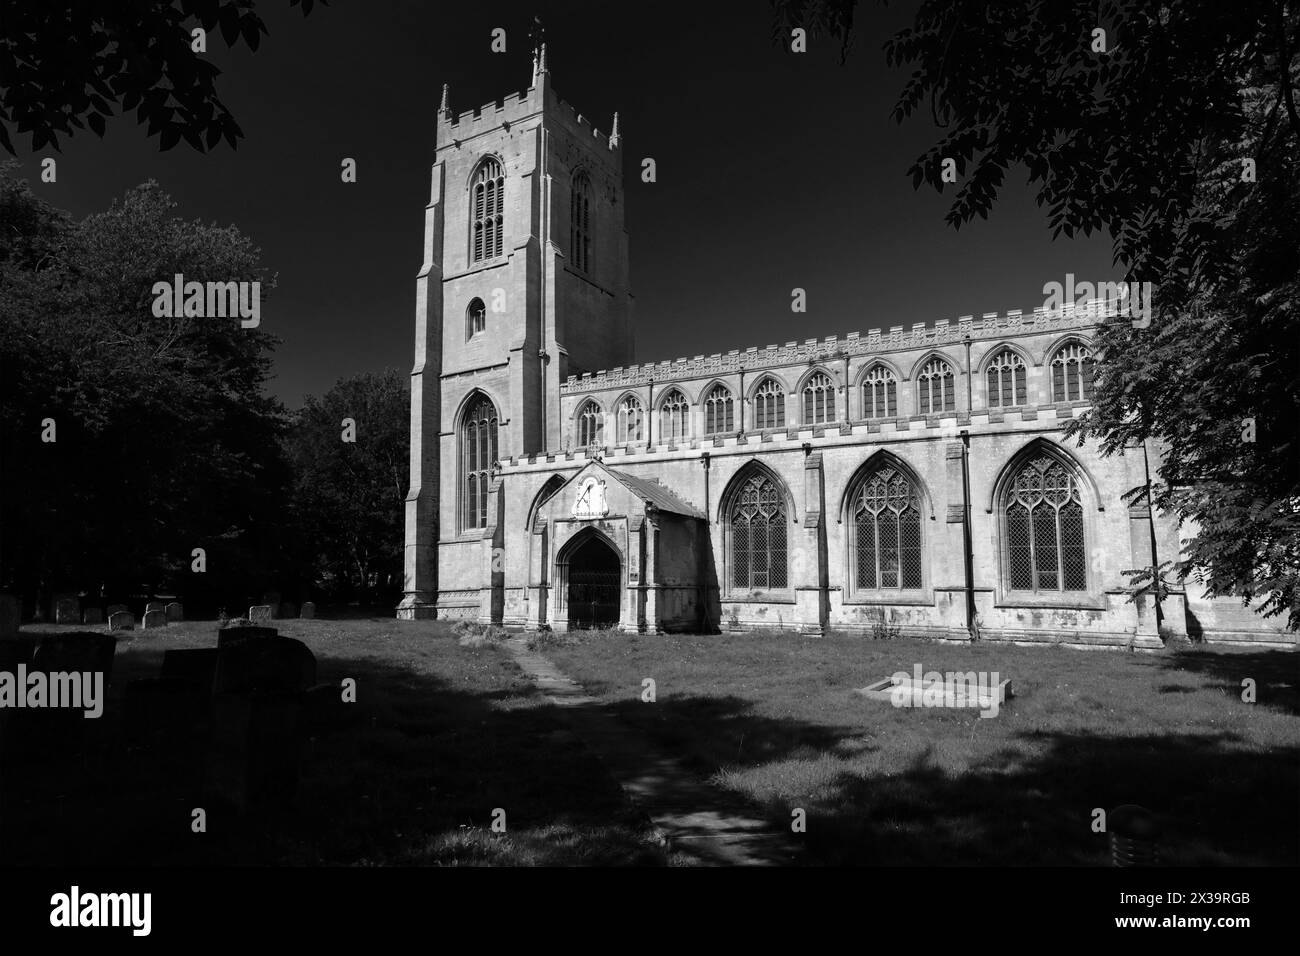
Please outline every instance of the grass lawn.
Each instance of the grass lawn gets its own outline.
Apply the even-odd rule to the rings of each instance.
[[[1300,656],[1291,651],[1189,649],[1148,654],[987,645],[965,646],[905,639],[877,641],[845,636],[750,635],[633,637],[604,634],[546,650],[551,659],[611,709],[690,761],[696,772],[762,808],[774,822],[789,826],[792,808],[806,809],[809,863],[1107,865],[1108,838],[1091,830],[1093,810],[1136,802],[1158,813],[1165,823],[1164,862],[1175,865],[1294,865],[1300,862]],[[983,719],[973,710],[896,708],[851,692],[918,663],[927,671],[996,671],[1013,681],[1015,696],[996,717]],[[641,703],[642,679],[656,681],[657,701]],[[1257,703],[1242,702],[1242,679],[1255,680]]]
[[[121,730],[121,702],[128,680],[157,675],[166,648],[216,646],[215,622],[188,622],[153,631],[134,631],[118,644],[105,716],[85,723],[89,743],[84,756],[0,769],[0,863],[22,865],[108,864],[127,865],[657,864],[667,862],[643,818],[630,810],[617,786],[589,753],[560,727],[553,708],[543,702],[499,647],[461,647],[443,624],[388,620],[276,621],[280,633],[303,640],[317,657],[319,682],[358,681],[351,726],[307,740],[296,804],[289,810],[236,813],[204,797],[201,747],[166,758],[128,742]],[[207,809],[207,834],[191,833],[191,810]],[[491,833],[492,811],[506,810],[507,833]],[[23,634],[73,629],[47,626],[23,628]]]

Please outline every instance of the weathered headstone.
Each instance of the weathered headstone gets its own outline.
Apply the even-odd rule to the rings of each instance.
[[[165,611],[168,622],[180,622],[184,620],[183,605],[177,601],[166,604]]]
[[[165,627],[167,623],[167,619],[165,611],[160,608],[146,611],[142,620],[142,628],[149,629],[160,627]]]
[[[315,603],[310,601],[304,601],[300,610],[300,618],[305,619],[313,619],[315,615]]]
[[[220,645],[213,693],[301,693],[316,683],[316,662],[314,656],[304,643],[295,639],[277,636]]]
[[[99,607],[88,607],[83,612],[83,616],[82,623],[88,625],[99,625],[103,623],[103,613]]]
[[[273,627],[250,626],[243,626],[220,628],[218,632],[218,649],[222,649],[235,644],[258,639],[278,637],[278,631]]]
[[[105,610],[105,615],[110,618],[115,614],[128,611],[128,606],[121,604],[111,604]]]
[[[46,672],[102,672],[107,680],[111,673],[116,643],[116,639],[110,635],[92,632],[72,632],[60,634],[50,634],[42,637],[34,653],[32,665],[34,669]]]
[[[55,624],[81,624],[80,604],[79,599],[74,595],[60,595],[55,598]]]
[[[20,625],[20,606],[17,598],[8,594],[0,594],[0,639],[11,637],[17,633]]]
[[[163,602],[155,601],[151,601],[146,604],[145,609],[146,614],[152,611],[163,611],[165,614],[165,605]]]
[[[128,736],[137,740],[150,737],[161,738],[173,743],[192,742],[196,744],[197,728],[204,717],[208,706],[209,689],[192,680],[175,677],[135,679],[127,685],[124,703],[124,720]]]
[[[213,696],[212,741],[208,765],[208,782],[215,795],[242,809],[259,804],[283,804],[291,802],[296,791],[302,747],[301,720],[302,694],[263,694],[223,693]]]
[[[262,622],[272,620],[273,616],[272,607],[269,605],[254,605],[249,607],[248,618],[249,622]]]
[[[206,693],[210,693],[213,686],[219,649],[215,648],[198,648],[196,649],[169,649],[164,652],[161,673],[162,678],[173,678],[190,680],[204,688]]]
[[[293,603],[289,602],[282,602],[279,608],[278,618],[283,619],[292,619],[297,617],[297,609]]]
[[[135,622],[134,617],[129,611],[120,611],[110,615],[109,620],[109,627],[110,631],[117,630],[133,630]]]

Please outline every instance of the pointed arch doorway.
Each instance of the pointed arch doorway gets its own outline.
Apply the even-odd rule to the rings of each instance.
[[[565,601],[565,615],[570,629],[607,628],[617,626],[621,615],[622,575],[621,559],[616,549],[599,533],[587,532],[579,535],[564,548],[558,560],[559,579]]]

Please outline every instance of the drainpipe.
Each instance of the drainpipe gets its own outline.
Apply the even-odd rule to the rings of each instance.
[[[1152,488],[1147,447],[1147,440],[1143,439],[1142,447],[1143,451],[1145,480],[1145,489],[1150,541],[1150,558],[1152,563],[1153,579],[1153,587],[1156,588],[1155,615],[1158,635],[1163,619],[1163,615],[1158,590],[1159,561],[1158,557],[1156,531],[1151,490]]]
[[[961,432],[962,444],[963,514],[964,561],[966,603],[966,624],[970,640],[974,642],[979,640],[973,585],[973,559],[969,470],[969,461],[970,439],[969,430],[963,428]]]

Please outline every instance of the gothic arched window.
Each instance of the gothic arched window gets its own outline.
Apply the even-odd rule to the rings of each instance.
[[[599,446],[603,444],[603,412],[598,404],[592,400],[588,400],[581,407],[576,417],[577,435],[577,447],[588,447]]]
[[[644,415],[642,406],[638,399],[629,395],[622,400],[616,410],[618,443],[624,444],[643,441],[645,437],[644,432]]]
[[[660,405],[660,422],[659,439],[669,443],[684,440],[689,436],[688,422],[689,406],[683,394],[677,389],[672,389],[664,398]]]
[[[1004,349],[987,365],[988,407],[1011,407],[1026,405],[1026,366],[1020,355],[1011,349]]]
[[[821,424],[836,421],[835,396],[835,387],[830,377],[822,372],[818,372],[809,377],[802,388],[804,416],[804,424]]]
[[[591,267],[591,244],[590,204],[591,186],[588,176],[584,172],[580,172],[572,179],[571,192],[571,207],[570,211],[571,227],[570,255],[575,268],[588,273]]]
[[[464,529],[484,528],[487,523],[488,494],[492,468],[497,458],[497,441],[498,417],[493,402],[480,393],[470,402],[462,422],[462,460],[463,470],[462,493],[462,525]]]
[[[724,386],[720,384],[713,387],[706,396],[704,404],[705,412],[705,434],[712,435],[734,432],[734,402],[730,391]]]
[[[730,533],[730,583],[732,588],[740,590],[765,590],[786,588],[788,560],[786,507],[782,490],[769,476],[760,471],[746,478],[732,500],[727,519]]]
[[[1089,399],[1092,394],[1094,370],[1094,361],[1090,348],[1082,343],[1072,342],[1057,350],[1051,362],[1052,398],[1053,402],[1063,402]]]
[[[467,309],[467,337],[472,337],[484,331],[486,326],[486,308],[481,298],[472,299]]]
[[[475,263],[491,259],[502,254],[503,246],[504,176],[500,162],[494,158],[487,158],[479,166],[474,176],[472,188],[472,207],[471,262]]]
[[[1004,501],[1007,583],[1011,589],[1029,591],[1083,591],[1087,589],[1087,565],[1081,493],[1074,476],[1062,463],[1047,455],[1039,455],[1026,461],[1007,484]]]
[[[785,410],[785,390],[775,379],[769,378],[763,381],[755,391],[753,400],[754,412],[754,426],[758,429],[774,429],[786,427]]]
[[[927,415],[955,410],[955,398],[954,375],[952,367],[947,361],[936,357],[927,362],[917,375],[916,384],[918,399],[918,410],[920,414]]]
[[[862,405],[864,418],[872,419],[893,417],[897,415],[897,380],[891,371],[883,365],[874,365],[862,379]]]
[[[907,475],[886,463],[866,476],[852,497],[850,509],[852,542],[851,557],[855,567],[854,582],[858,590],[897,589],[920,589],[923,585],[921,539],[921,513],[918,492]]]

